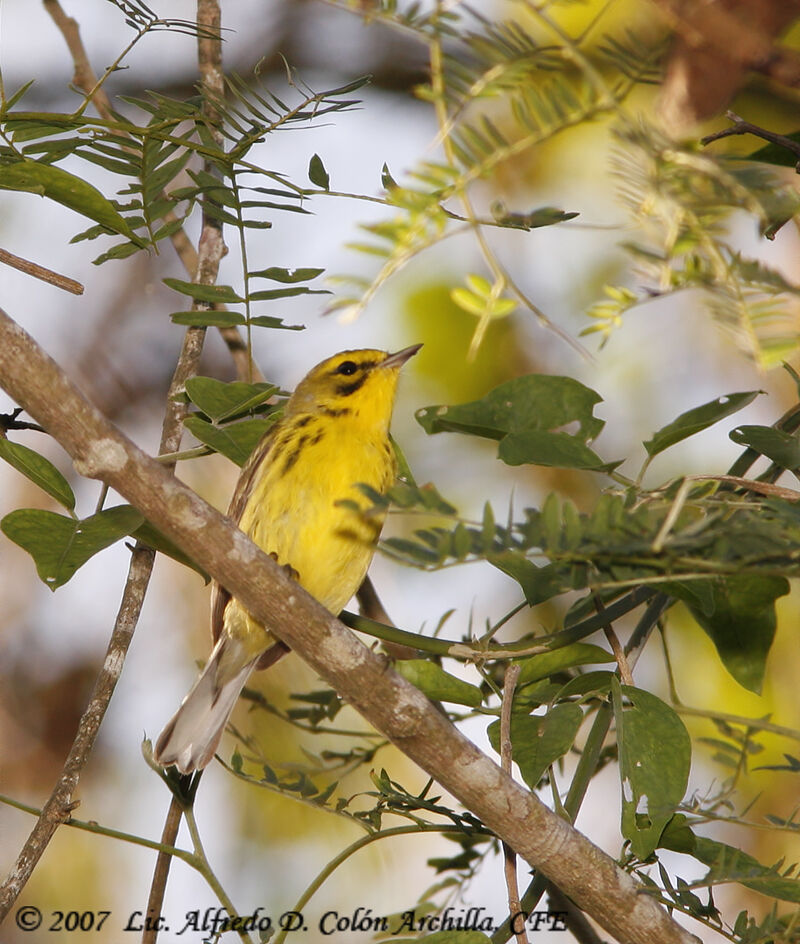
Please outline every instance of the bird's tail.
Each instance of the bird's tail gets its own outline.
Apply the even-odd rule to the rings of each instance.
[[[214,755],[225,727],[241,691],[255,666],[258,657],[248,662],[232,676],[221,670],[223,649],[237,644],[224,634],[217,642],[206,666],[177,711],[159,736],[154,753],[155,761],[165,767],[173,765],[184,775],[206,766]],[[231,652],[225,652],[224,663],[231,665]]]

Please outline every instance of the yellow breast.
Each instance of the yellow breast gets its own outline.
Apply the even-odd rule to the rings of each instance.
[[[245,508],[240,525],[264,551],[275,554],[279,563],[288,564],[296,571],[299,583],[331,612],[337,614],[359,587],[366,573],[382,523],[382,518],[366,519],[355,510],[337,503],[343,500],[355,501],[360,509],[370,504],[355,485],[362,482],[383,493],[394,477],[394,456],[387,438],[364,431],[354,431],[345,417],[332,422],[329,417],[307,415],[294,418],[285,434],[283,430],[265,459],[267,474],[263,476]],[[294,448],[287,450],[285,442],[296,439]]]

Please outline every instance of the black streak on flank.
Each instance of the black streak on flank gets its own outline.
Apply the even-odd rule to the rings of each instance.
[[[325,406],[321,408],[321,412],[328,416],[335,417],[350,415],[351,411],[349,408],[333,408]]]
[[[308,440],[308,435],[302,435],[298,441],[297,445],[295,448],[287,458],[281,474],[285,475],[291,470],[296,463],[304,447]]]

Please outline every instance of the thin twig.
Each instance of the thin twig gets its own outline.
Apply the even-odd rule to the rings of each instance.
[[[217,39],[209,38],[204,28],[198,35],[198,58],[202,87],[218,94],[222,79],[220,30],[221,18],[218,0],[198,0],[198,26],[211,28]],[[167,410],[180,431],[188,406],[176,396],[183,388],[187,379],[195,373],[205,337],[205,328],[189,327],[186,332],[180,359],[171,383]],[[195,253],[196,263],[194,282],[204,284],[216,283],[220,261],[226,252],[219,222],[210,218],[204,211],[199,253]],[[157,858],[148,899],[148,914],[160,915],[171,863],[171,856],[161,851]],[[164,828],[164,843],[173,846],[184,810],[177,798],[173,797],[166,818]],[[158,928],[145,929],[141,944],[157,944]],[[219,117],[206,98],[202,107],[206,118],[217,125]],[[176,452],[180,446],[180,435],[177,440],[162,444],[162,452]]]
[[[81,772],[91,753],[101,724],[122,669],[124,661],[141,609],[153,564],[154,551],[137,545],[132,555],[128,576],[120,607],[101,671],[97,678],[88,704],[81,718],[76,736],[64,765],[62,772],[35,825],[18,856],[16,861],[0,889],[0,925],[24,887],[59,825],[65,821],[77,804],[72,800]]]
[[[151,883],[146,913],[148,917],[160,915],[170,868],[172,856],[160,850],[158,856]],[[177,797],[173,796],[165,821],[160,841],[163,846],[170,847],[175,847],[181,820],[183,815],[183,807]],[[146,927],[142,936],[142,944],[155,944],[158,936],[158,922],[153,921],[151,927]]]
[[[73,61],[74,68],[73,83],[77,88],[87,93],[92,92],[91,100],[99,115],[106,120],[113,119],[113,112],[110,101],[103,87],[97,85],[97,77],[92,68],[80,35],[78,21],[67,15],[61,6],[59,0],[43,0],[44,7],[62,34],[64,38]]]
[[[511,718],[514,693],[521,670],[520,663],[512,663],[507,667],[504,677],[503,695],[500,720],[500,741],[501,769],[510,775],[512,762]],[[504,840],[503,844],[504,862],[504,872],[508,896],[508,904],[511,926],[518,944],[529,944],[524,920],[521,920],[521,908],[517,874],[516,853]]]
[[[624,650],[613,628],[611,621],[608,621],[603,627],[604,633],[610,644],[618,667],[620,678],[625,685],[630,686],[634,685],[631,670]],[[598,614],[602,616],[605,612],[605,607],[599,595],[595,593],[593,596],[594,603]]]
[[[0,249],[0,262],[41,280],[60,288],[73,294],[80,295],[84,293],[84,286],[79,282],[69,277],[60,274],[52,270],[13,254],[4,249]]]
[[[0,414],[0,437],[5,437],[6,432],[13,430],[29,430],[41,432],[46,432],[40,425],[16,419],[23,411],[21,408],[17,408],[7,414]]]
[[[725,137],[746,134],[750,134],[782,147],[786,149],[796,156],[800,163],[800,143],[787,136],[775,133],[746,121],[732,111],[728,110],[725,116],[733,123],[732,127],[707,135],[701,139],[701,143],[705,145]]]

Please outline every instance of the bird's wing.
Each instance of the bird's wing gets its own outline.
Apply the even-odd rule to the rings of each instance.
[[[273,441],[280,423],[275,423],[264,435],[253,450],[241,472],[228,509],[228,516],[238,524],[243,513],[256,471],[266,456]],[[216,642],[222,632],[224,611],[232,595],[215,580],[212,585],[211,600],[211,626],[212,638]]]

